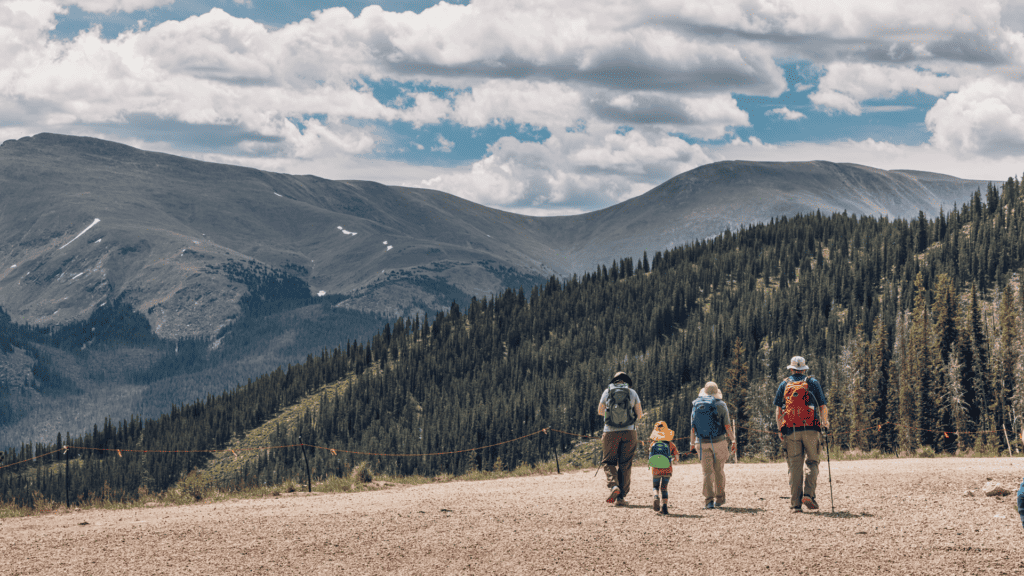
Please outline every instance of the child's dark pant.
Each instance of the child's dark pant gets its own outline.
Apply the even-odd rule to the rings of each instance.
[[[671,476],[657,476],[653,478],[653,488],[656,495],[660,489],[661,498],[668,498],[668,486]],[[1024,512],[1021,513],[1024,515]]]

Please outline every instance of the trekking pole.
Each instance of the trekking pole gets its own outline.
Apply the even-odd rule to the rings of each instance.
[[[825,435],[826,451],[827,459],[829,475],[830,497],[832,512],[834,514],[834,500],[832,488],[832,482],[830,464],[830,452],[828,440],[828,430],[826,427],[824,437]]]
[[[64,448],[65,462],[65,484],[66,506],[70,510],[70,498],[69,494],[70,488],[70,469],[69,467],[70,455],[68,454],[69,450],[65,444]],[[2,461],[2,457],[0,457],[0,461]]]
[[[305,464],[307,475],[308,492],[311,493],[311,479],[310,468],[307,455],[306,457],[305,446],[302,442],[301,436],[298,437],[300,449],[302,450],[302,453]]]
[[[735,452],[733,453],[734,463],[738,463],[738,431],[735,422],[735,418],[730,417],[732,422],[733,432],[734,437],[736,441],[734,442],[735,448]]]

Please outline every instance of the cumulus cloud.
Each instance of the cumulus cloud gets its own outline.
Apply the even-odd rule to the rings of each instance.
[[[559,132],[543,142],[524,142],[505,136],[489,147],[488,154],[465,171],[442,175],[422,181],[421,186],[444,190],[486,205],[502,206],[517,210],[543,208],[571,211],[572,207],[594,209],[638,195],[650,189],[652,180],[658,182],[710,161],[700,147],[654,130],[634,130],[624,134],[613,131],[611,126],[591,126],[584,132]]]
[[[455,143],[445,138],[441,135],[438,135],[437,138],[438,145],[430,149],[433,151],[437,151],[447,153],[451,152],[454,149]]]
[[[937,102],[928,113],[925,120],[928,128],[932,133],[932,143],[940,149],[953,152],[996,157],[1017,156],[1024,155],[1024,83],[1003,81],[986,78],[971,83]]]
[[[74,0],[67,2],[62,2],[62,4],[71,5],[76,5],[83,10],[87,12],[100,13],[124,12],[129,13],[140,10],[145,10],[166,5],[173,4],[175,0]]]
[[[798,111],[791,110],[787,107],[781,107],[779,108],[775,108],[770,110],[765,113],[766,116],[776,116],[788,121],[794,121],[806,118],[806,115]]]
[[[5,134],[24,135],[41,129],[97,135],[130,133],[141,117],[193,127],[220,127],[234,135],[211,158],[263,167],[319,168],[339,178],[338,166],[357,171],[388,145],[457,155],[467,146],[429,132],[417,143],[392,144],[387,126],[395,122],[435,130],[444,123],[476,130],[496,126],[522,126],[551,134],[542,142],[528,142],[509,136],[493,142],[485,155],[463,168],[411,167],[383,172],[379,180],[401,172],[407,183],[424,183],[492,205],[539,212],[581,205],[597,207],[635,195],[682,171],[713,159],[711,141],[729,140],[751,122],[734,95],[778,97],[790,88],[779,62],[806,60],[821,75],[813,85],[804,77],[791,88],[808,94],[816,109],[853,115],[897,109],[883,101],[907,93],[927,94],[939,100],[927,117],[931,149],[993,156],[1017,150],[1022,110],[1019,71],[1024,64],[1023,11],[995,0],[868,0],[824,3],[813,0],[726,0],[710,3],[693,2],[594,0],[585,4],[539,0],[477,0],[465,5],[441,3],[418,12],[390,12],[374,4],[355,14],[344,8],[327,8],[286,26],[272,27],[213,8],[204,14],[125,31],[108,39],[96,27],[64,41],[50,36],[60,15],[73,5],[94,13],[128,12],[164,6],[173,0],[0,0],[0,123]],[[378,98],[373,91],[383,82],[403,85],[401,98]],[[805,113],[778,106],[766,114],[785,120],[803,120]],[[769,149],[750,139],[729,149],[758,153]],[[158,138],[142,139],[150,149],[175,146]]]
[[[871,99],[884,98],[891,98],[905,92],[912,93],[918,92],[935,96],[939,96],[956,89],[962,82],[960,78],[928,71],[886,65],[838,62],[829,66],[826,74],[820,79],[817,91],[809,95],[810,100],[816,105],[824,109],[858,115],[862,112],[861,102]]]

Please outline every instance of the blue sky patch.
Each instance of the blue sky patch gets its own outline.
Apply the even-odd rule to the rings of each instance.
[[[248,18],[275,29],[311,17],[312,12],[335,7],[345,7],[357,17],[366,6],[379,5],[388,11],[397,12],[411,11],[417,13],[437,4],[439,0],[395,0],[374,2],[367,0],[325,1],[267,0],[250,0],[246,3],[239,3],[232,0],[176,0],[171,4],[146,10],[139,10],[128,13],[119,11],[108,14],[86,12],[76,5],[68,7],[66,15],[57,15],[57,25],[53,35],[58,38],[69,39],[97,24],[102,25],[102,36],[109,39],[115,38],[124,31],[136,29],[141,19],[146,22],[145,28],[170,20],[183,20],[194,15],[205,14],[213,8],[219,8],[231,15],[240,18]],[[446,0],[450,4],[468,4],[470,0]]]

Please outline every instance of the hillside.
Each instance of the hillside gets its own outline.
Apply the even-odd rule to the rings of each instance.
[[[335,295],[337,304],[357,311],[407,316],[426,315],[460,301],[543,282],[550,275],[582,274],[626,256],[635,258],[777,217],[816,212],[914,218],[921,210],[928,218],[969,200],[970,194],[988,183],[917,172],[885,171],[851,164],[724,162],[703,166],[673,178],[644,195],[592,214],[554,218],[533,218],[490,209],[440,191],[395,187],[364,181],[332,181],[191,160],[91,138],[44,134],[0,144],[0,305],[15,322],[48,328],[86,319],[103,303],[119,297],[147,318],[154,334],[162,338],[213,337],[244,313],[242,299],[254,290],[252,277],[266,274],[294,279],[308,295]]]
[[[723,509],[703,510],[698,465],[677,465],[670,489],[670,515],[662,516],[649,509],[647,470],[639,467],[633,473],[638,489],[624,509],[604,505],[604,483],[589,470],[498,480],[436,483],[357,493],[295,493],[255,500],[235,500],[190,506],[76,511],[0,520],[0,562],[11,576],[102,574],[473,574],[735,574],[794,575],[904,574],[910,576],[959,576],[966,573],[1016,574],[1024,570],[1024,550],[1019,546],[1021,527],[1012,497],[963,497],[965,490],[976,490],[990,478],[1015,488],[1024,470],[1016,458],[832,461],[835,513],[831,512],[828,480],[824,464],[818,489],[819,511],[795,515],[788,512],[785,464],[726,464],[728,503]],[[794,533],[813,534],[813,543],[793,549]]]
[[[309,176],[290,176],[154,153],[96,139],[43,134],[0,145],[0,186],[4,207],[0,214],[0,305],[16,322],[49,327],[87,318],[103,302],[123,295],[162,338],[215,335],[242,313],[240,301],[252,287],[248,275],[264,272],[290,276],[306,284],[307,296],[322,293],[356,298],[345,306],[371,312],[422,314],[451,305],[451,295],[486,294],[502,289],[508,282],[534,279],[549,248],[537,243],[518,217],[477,205],[442,192],[392,187],[370,182],[335,182]],[[379,283],[403,297],[367,299],[366,288]]]
[[[24,504],[62,492],[67,481],[76,497],[107,489],[123,498],[170,489],[189,471],[209,465],[215,451],[260,446],[258,457],[217,473],[217,483],[276,483],[305,472],[297,443],[319,447],[308,458],[314,476],[345,474],[363,460],[386,474],[431,476],[530,464],[571,448],[576,439],[601,428],[593,406],[612,372],[630,372],[644,405],[676,429],[686,430],[691,400],[706,380],[718,381],[735,416],[742,453],[777,457],[772,398],[791,355],[803,355],[826,389],[836,444],[849,449],[904,453],[997,453],[1020,433],[1024,380],[1021,269],[1024,264],[1024,195],[1017,179],[1009,179],[1001,192],[992,188],[938,218],[906,220],[814,214],[755,226],[639,261],[626,258],[581,277],[550,281],[528,292],[509,290],[436,315],[431,321],[397,319],[369,339],[308,356],[305,362],[263,375],[242,386],[154,418],[110,422],[73,438],[69,479],[52,454],[0,477],[0,498]],[[58,442],[25,446],[7,453],[9,463],[60,450]],[[568,432],[543,442],[511,442],[549,427]],[[452,453],[444,460],[387,455]]]
[[[425,319],[455,302],[466,308],[473,299],[588,273],[626,258],[631,260],[758,222],[817,210],[902,217],[931,216],[968,200],[971,192],[988,185],[935,174],[884,171],[848,164],[722,162],[687,172],[637,198],[591,214],[554,218],[533,218],[490,209],[439,191],[394,187],[371,182],[326,180],[196,161],[90,138],[44,134],[0,144],[0,324],[9,326],[0,353],[0,446],[51,439],[59,432],[77,434],[105,418],[154,417],[177,405],[214,395],[281,366],[302,362],[310,354],[368,338],[396,316]]]
[[[987,189],[988,182],[963,180],[951,176],[917,171],[887,171],[860,165],[825,162],[771,162],[729,161],[705,165],[674,177],[643,195],[586,215],[562,218],[553,231],[555,241],[566,245],[567,266],[572,272],[585,273],[598,264],[607,264],[607,254],[629,256],[666,250],[697,240],[709,239],[726,230],[736,230],[782,217],[819,212],[825,215],[836,213],[894,218],[913,219],[922,213],[930,219],[966,202],[974,191]]]

